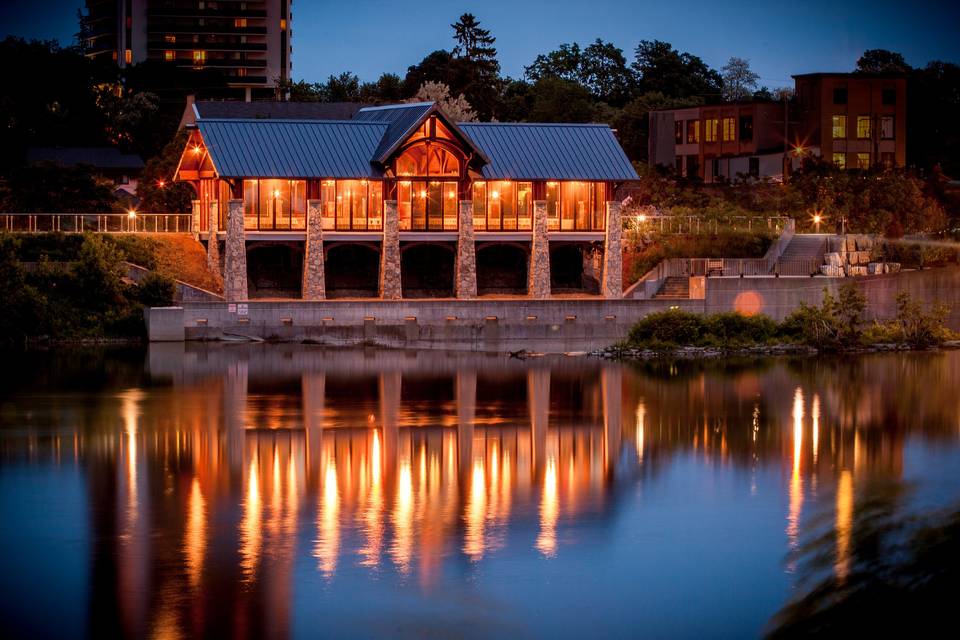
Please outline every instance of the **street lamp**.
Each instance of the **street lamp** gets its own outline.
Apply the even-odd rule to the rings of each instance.
[[[813,221],[816,226],[816,231],[819,235],[820,231],[820,224],[822,220],[822,216],[820,212],[818,212],[813,215]]]

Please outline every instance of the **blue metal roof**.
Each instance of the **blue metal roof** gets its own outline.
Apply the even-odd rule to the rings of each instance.
[[[220,177],[277,178],[309,178],[314,177],[345,178],[378,177],[383,173],[370,163],[388,127],[387,123],[380,122],[242,119],[199,119],[197,123],[212,162]]]
[[[364,108],[358,111],[353,118],[353,122],[376,122],[387,123],[388,127],[375,153],[369,158],[382,163],[387,161],[387,157],[395,147],[409,136],[428,114],[434,106],[434,102],[415,103]]]
[[[459,123],[459,127],[491,161],[481,169],[483,176],[488,179],[543,180],[591,180],[614,181],[639,180],[638,176],[612,131],[607,125],[591,124],[483,123]]]

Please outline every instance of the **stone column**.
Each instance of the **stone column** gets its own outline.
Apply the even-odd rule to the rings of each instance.
[[[215,201],[210,203],[208,214],[209,214],[209,222],[208,226],[209,230],[207,249],[207,265],[209,270],[217,275],[221,274],[218,233],[218,203]]]
[[[243,201],[238,199],[230,199],[228,203],[228,209],[225,248],[224,273],[224,294],[227,301],[232,302],[246,300],[248,296],[246,253],[243,213]]]
[[[302,298],[306,300],[325,300],[325,282],[321,200],[308,200],[307,205],[306,236],[303,269]]]
[[[455,296],[460,299],[474,299],[477,295],[475,244],[472,201],[459,201],[458,239],[455,272]]]
[[[615,201],[606,202],[606,230],[604,247],[603,270],[601,285],[601,295],[606,298],[622,298],[623,294],[622,277],[622,250],[621,246],[622,230],[620,203]]]
[[[535,299],[547,299],[550,294],[550,263],[549,242],[547,220],[547,201],[538,200],[533,202],[533,222],[530,261],[528,271],[528,295]]]
[[[385,200],[384,205],[383,235],[381,259],[380,280],[380,293],[382,299],[397,300],[402,298],[401,277],[401,266],[399,242],[399,225],[397,200]]]
[[[201,213],[201,200],[192,200],[191,212],[192,211],[191,229],[194,239],[199,240]]]

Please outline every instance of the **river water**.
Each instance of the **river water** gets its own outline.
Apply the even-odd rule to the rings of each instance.
[[[156,345],[147,350],[88,350],[4,355],[0,401],[0,622],[4,637],[425,637],[692,637],[751,637],[770,629],[772,615],[804,590],[802,549],[819,537],[839,581],[852,569],[860,507],[893,485],[903,489],[897,508],[908,514],[953,506],[960,495],[960,352],[629,366],[584,357],[519,360],[489,355],[322,349],[305,345]]]

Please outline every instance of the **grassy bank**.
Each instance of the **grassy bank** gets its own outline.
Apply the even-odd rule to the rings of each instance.
[[[677,257],[696,258],[762,258],[774,239],[774,234],[766,231],[725,231],[715,234],[695,234],[657,235],[652,240],[639,237],[628,239],[623,257],[624,283],[633,283],[664,259]]]
[[[180,267],[172,244],[139,237],[123,236],[40,234],[28,236],[0,235],[0,296],[4,301],[0,314],[0,343],[19,344],[29,341],[49,341],[56,342],[90,340],[138,339],[144,336],[143,307],[170,305],[175,286],[170,275],[183,273],[183,259]],[[159,271],[149,275],[137,285],[126,280],[124,261],[134,262]],[[36,262],[36,268],[25,269],[23,262]],[[169,247],[169,253],[156,250],[158,246]]]
[[[639,321],[631,328],[625,341],[604,351],[605,355],[616,357],[635,357],[674,353],[715,355],[730,352],[759,353],[790,353],[799,351],[844,352],[878,348],[915,349],[935,348],[958,337],[943,324],[949,310],[944,304],[925,309],[905,292],[899,295],[897,317],[887,322],[867,322],[863,319],[866,300],[852,283],[841,288],[836,298],[825,289],[822,303],[817,306],[802,305],[780,323],[762,314],[748,316],[733,312],[704,315],[673,309],[650,314]]]

